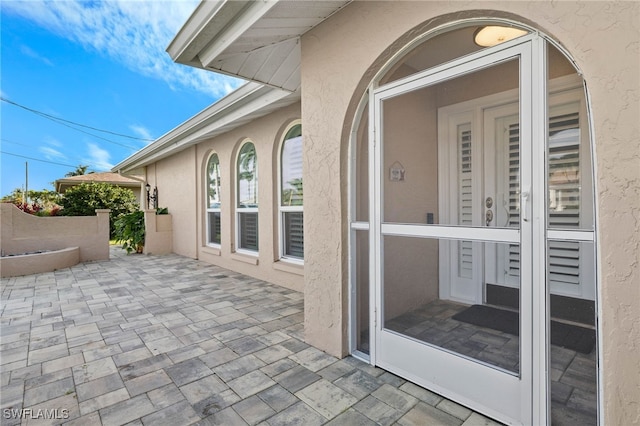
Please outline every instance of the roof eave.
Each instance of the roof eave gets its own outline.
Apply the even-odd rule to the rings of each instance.
[[[308,3],[318,8],[317,14],[313,9],[298,6],[292,9],[285,0],[264,0],[256,1],[234,0],[203,1],[196,9],[167,48],[167,52],[175,62],[201,69],[209,70],[296,92],[300,85],[300,37],[347,5],[352,0],[326,0]],[[274,26],[284,19],[291,23],[280,33],[273,35]],[[244,37],[251,32],[250,42]]]
[[[278,0],[249,1],[241,0],[219,0],[217,1],[202,1],[170,43],[166,50],[175,62],[192,66],[197,63],[199,68],[206,68],[207,63],[201,60],[199,56],[204,50],[215,56],[224,51],[241,34],[258,20],[280,1]]]
[[[224,127],[230,130],[229,125],[234,121],[251,114],[255,114],[267,106],[289,97],[293,103],[297,95],[280,89],[270,87],[256,83],[251,82],[242,86],[162,136],[149,145],[116,165],[112,168],[112,172],[123,173],[145,166],[168,156],[198,142],[216,135],[218,130]]]

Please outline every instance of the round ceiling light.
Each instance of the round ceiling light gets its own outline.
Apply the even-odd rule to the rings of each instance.
[[[478,45],[484,47],[491,47],[524,35],[528,33],[527,31],[517,28],[500,26],[487,26],[477,30],[474,35],[474,42]]]

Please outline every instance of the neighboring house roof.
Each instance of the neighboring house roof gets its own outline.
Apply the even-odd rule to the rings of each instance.
[[[287,1],[269,0],[265,1],[202,1],[168,47],[167,51],[175,62],[239,77],[293,92],[300,88],[300,63],[301,53],[299,40],[301,36],[348,4],[350,0]]]
[[[258,1],[224,1],[202,1],[168,47],[167,51],[176,62],[243,78],[252,81],[237,89],[167,133],[146,147],[114,166],[112,171],[120,173],[133,173],[143,167],[181,151],[203,140],[222,134],[264,115],[300,100],[300,36],[332,15],[351,1],[329,0],[296,2],[276,0]]]
[[[69,188],[83,183],[92,182],[101,182],[119,186],[121,187],[140,188],[141,181],[114,173],[110,172],[101,172],[62,178],[55,181],[56,192],[63,193]]]

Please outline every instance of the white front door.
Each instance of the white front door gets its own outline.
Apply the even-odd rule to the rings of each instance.
[[[438,111],[438,124],[439,180],[446,190],[439,193],[439,216],[459,225],[505,228],[518,228],[520,220],[519,166],[520,162],[518,95],[516,89],[442,107]],[[589,209],[581,206],[584,198],[579,193],[591,187],[588,152],[581,153],[581,122],[584,118],[580,82],[573,78],[561,78],[550,81],[549,112],[549,225],[579,230],[582,223],[590,223]],[[519,287],[520,265],[519,246],[514,244],[495,246],[486,251],[469,241],[440,241],[440,298],[470,304],[503,304],[515,298]],[[581,253],[578,242],[552,242],[549,248],[550,294],[590,300],[595,300],[595,278],[589,265],[594,261],[590,253]]]
[[[520,156],[519,107],[517,89],[445,107],[438,109],[438,124],[439,180],[443,189],[439,194],[439,216],[449,223],[477,227],[518,229],[520,225],[520,177],[519,160]],[[518,289],[520,259],[519,244],[493,245],[485,248],[468,240],[458,241],[441,240],[440,245],[440,298],[470,304],[482,304],[487,300],[487,284]]]
[[[534,310],[533,269],[536,262],[533,240],[535,226],[531,216],[531,199],[545,188],[532,188],[532,140],[537,134],[532,125],[533,82],[533,36],[480,52],[378,88],[373,94],[373,107],[370,111],[374,130],[374,193],[377,199],[371,222],[374,241],[372,261],[375,265],[375,350],[371,357],[374,363],[497,419],[514,424],[530,424],[533,418],[534,360]],[[499,320],[506,327],[516,328],[516,333],[489,333],[453,318],[459,314],[473,315],[468,305],[482,302],[484,288],[476,278],[491,273],[487,259],[508,255],[517,260],[518,273],[509,284],[520,291],[518,307]],[[506,124],[517,122],[517,137],[505,144],[494,142],[483,146],[482,142],[483,120],[473,112],[464,112],[447,123],[450,134],[445,150],[440,144],[439,111],[448,106],[504,92],[515,92],[515,114],[496,114]],[[503,172],[517,177],[507,183],[489,179],[486,170],[497,168],[496,159],[505,148],[517,157],[517,168]],[[509,220],[495,210],[510,200],[494,198],[499,191],[515,196],[522,214],[509,216]],[[475,166],[485,170],[480,180],[476,176]],[[444,256],[451,258],[444,269],[440,260]],[[492,219],[485,216],[488,209],[494,210]],[[483,160],[476,166],[474,158]],[[450,294],[441,294],[446,287]]]

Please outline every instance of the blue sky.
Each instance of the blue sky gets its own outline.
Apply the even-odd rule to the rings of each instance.
[[[1,70],[0,89],[2,98],[39,112],[94,128],[142,139],[155,139],[161,136],[241,84],[239,80],[173,63],[164,50],[197,5],[198,1],[32,1],[4,1],[0,3],[1,19]],[[0,103],[1,196],[25,185],[25,162],[28,162],[28,189],[53,189],[52,183],[82,163],[94,171],[106,171],[150,142],[115,135],[72,125],[81,132],[4,101]]]

